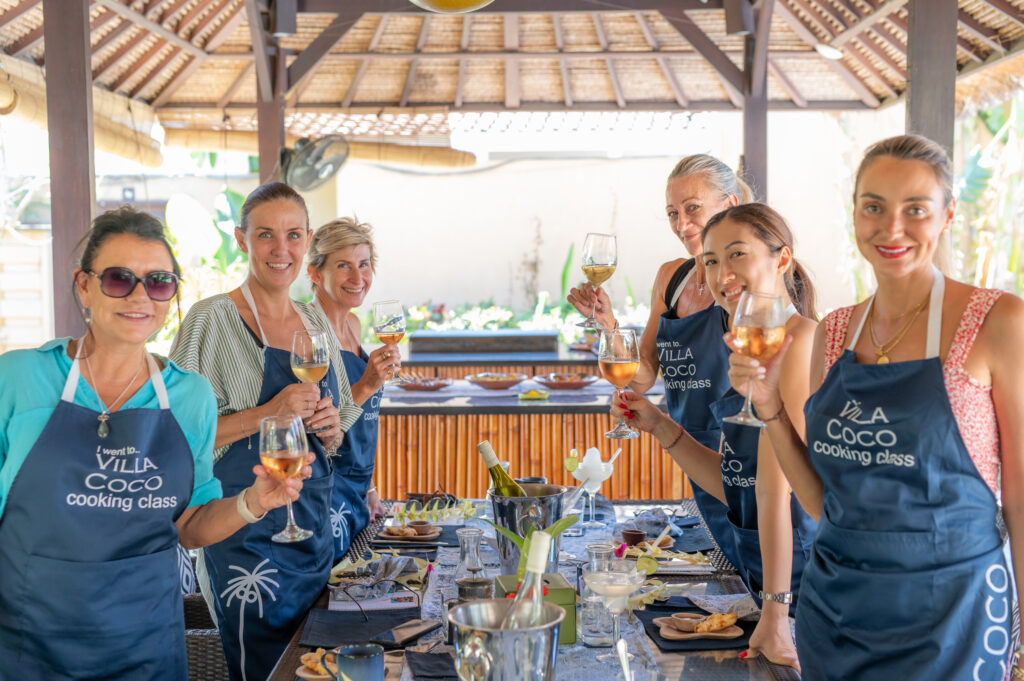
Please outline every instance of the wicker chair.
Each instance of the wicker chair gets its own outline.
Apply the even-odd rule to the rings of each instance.
[[[188,681],[225,681],[229,678],[220,635],[218,629],[186,629],[185,634],[188,665]]]
[[[204,598],[201,594],[192,594],[183,597],[184,618],[186,630],[195,629],[217,629],[210,615],[208,606]]]

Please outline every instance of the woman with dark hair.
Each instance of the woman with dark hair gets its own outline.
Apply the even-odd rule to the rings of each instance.
[[[249,257],[249,276],[239,289],[197,302],[187,314],[170,353],[174,361],[205,376],[211,382],[218,404],[214,472],[227,493],[242,485],[258,456],[258,438],[261,418],[276,414],[299,414],[312,430],[325,429],[307,438],[315,458],[302,495],[293,505],[297,525],[314,533],[310,539],[289,543],[273,543],[270,537],[283,529],[288,515],[282,510],[272,512],[267,522],[252,525],[227,540],[203,550],[197,573],[207,601],[212,602],[232,679],[265,679],[326,582],[334,555],[331,531],[326,527],[334,476],[328,456],[341,442],[342,435],[362,414],[353,401],[337,349],[332,347],[329,371],[321,383],[300,383],[291,370],[290,353],[295,331],[316,330],[330,333],[329,323],[316,308],[291,300],[289,290],[301,271],[304,255],[312,237],[304,200],[294,189],[278,182],[257,187],[246,199],[235,235],[239,246]]]
[[[222,488],[212,472],[215,402],[208,381],[146,351],[146,341],[163,326],[170,303],[177,295],[180,272],[160,223],[153,217],[126,207],[97,217],[84,240],[84,250],[74,274],[74,292],[84,309],[88,329],[83,339],[57,339],[35,349],[0,354],[0,656],[7,670],[26,680],[85,678],[181,680],[187,676],[183,617],[176,546],[198,547],[216,543],[299,493],[301,480],[278,483],[257,465],[232,499],[222,499]]]
[[[737,390],[751,386],[753,405],[762,417],[779,413],[766,428],[779,461],[803,507],[820,522],[802,583],[801,603],[796,616],[796,644],[807,679],[950,679],[1003,680],[1010,663],[1013,593],[1024,575],[1024,364],[1018,360],[1024,341],[1024,303],[1015,296],[970,286],[944,276],[933,264],[943,249],[955,211],[949,158],[941,147],[921,136],[907,135],[884,140],[868,149],[857,173],[854,192],[854,231],[859,251],[873,268],[878,289],[867,301],[831,312],[818,327],[812,346],[811,385],[815,391],[805,404],[806,432],[794,424],[782,387],[791,348],[762,363],[733,354],[730,377]],[[1006,565],[999,515],[1008,529],[1016,581]],[[1024,668],[1014,659],[1011,676],[1024,679]]]
[[[363,408],[362,417],[348,430],[333,462],[335,474],[331,508],[332,533],[335,539],[335,560],[340,560],[347,552],[353,538],[369,524],[386,513],[372,480],[376,459],[380,401],[387,373],[400,367],[400,356],[396,345],[385,345],[368,354],[361,347],[361,325],[353,310],[364,302],[374,279],[376,256],[371,226],[343,216],[316,229],[309,248],[308,272],[315,289],[314,305],[324,313],[330,322],[351,388],[354,402]]]
[[[684,471],[700,486],[728,506],[733,543],[740,557],[739,571],[752,595],[761,607],[761,617],[742,658],[763,654],[773,662],[799,667],[788,618],[809,553],[816,524],[799,505],[781,471],[767,436],[762,437],[762,428],[725,423],[722,419],[741,410],[745,398],[733,389],[724,396],[710,405],[722,432],[720,447],[713,449],[703,445],[639,394],[627,394],[626,406],[613,408],[615,416],[624,412],[632,425],[654,434]],[[703,250],[700,256],[714,299],[731,317],[744,291],[773,294],[784,298],[790,307],[785,330],[795,339],[783,371],[782,395],[784,408],[797,428],[802,430],[802,409],[809,392],[808,376],[810,347],[815,328],[814,291],[805,271],[793,255],[793,236],[783,217],[766,205],[755,203],[731,207],[712,217],[702,231]]]
[[[707,154],[696,154],[681,159],[669,174],[666,187],[666,210],[670,226],[690,257],[672,260],[661,265],[654,282],[650,316],[641,337],[639,370],[629,388],[642,395],[654,384],[660,370],[664,378],[665,397],[669,415],[704,446],[717,450],[720,430],[710,408],[711,403],[723,396],[728,389],[728,350],[721,342],[721,335],[727,328],[725,313],[714,301],[699,255],[703,248],[701,233],[710,218],[725,208],[753,201],[753,192],[725,163]],[[727,507],[697,484],[691,484],[694,498],[703,519],[719,547],[733,565],[739,567],[740,559],[726,515]],[[585,284],[569,292],[568,301],[586,315],[594,304],[597,322],[604,328],[617,328],[608,296],[602,289]]]

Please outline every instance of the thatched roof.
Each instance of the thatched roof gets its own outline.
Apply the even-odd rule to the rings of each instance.
[[[551,5],[527,0],[500,0],[482,11],[463,15],[429,14],[402,0],[300,0],[295,32],[278,40],[295,82],[288,82],[286,127],[290,135],[310,135],[338,131],[350,136],[445,142],[448,111],[563,111],[568,110],[641,111],[730,110],[743,105],[729,66],[742,67],[744,38],[728,34],[723,2],[618,1],[630,11],[595,11],[614,3],[585,0],[563,0],[558,7],[579,7],[571,11],[499,12],[504,7]],[[91,15],[93,82],[99,87],[151,106],[166,127],[214,130],[255,130],[257,70],[248,10],[263,4],[248,0],[92,0]],[[769,41],[768,98],[772,109],[872,109],[901,96],[906,87],[907,0],[776,0]],[[958,106],[971,106],[1019,87],[1024,43],[1024,0],[960,0]],[[42,0],[0,0],[0,45],[7,55],[44,66]],[[841,61],[826,60],[813,49],[816,43],[831,43],[844,51]],[[376,7],[395,11],[361,12],[358,7]]]

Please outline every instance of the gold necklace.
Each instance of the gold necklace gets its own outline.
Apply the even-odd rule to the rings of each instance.
[[[867,322],[872,343],[875,344],[876,364],[887,364],[891,362],[887,355],[904,337],[911,327],[916,319],[925,308],[930,300],[930,294],[924,300],[917,308],[907,323],[899,330],[895,336],[885,343],[880,343],[877,338],[873,328],[873,324],[875,305],[875,298],[873,297],[870,305]]]

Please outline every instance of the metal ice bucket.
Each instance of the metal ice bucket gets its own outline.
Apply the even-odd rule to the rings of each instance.
[[[544,602],[544,623],[537,627],[526,629],[500,629],[501,622],[514,601],[507,599],[494,599],[469,602],[451,609],[448,616],[455,629],[454,643],[456,651],[455,665],[460,681],[554,681],[555,669],[560,626],[566,611],[560,606]]]
[[[488,490],[487,495],[491,503],[495,524],[508,530],[524,538],[531,527],[536,530],[542,530],[550,526],[561,517],[563,497],[568,488],[564,486],[545,484],[527,484],[521,485],[528,497],[508,497],[495,494],[493,489]],[[520,560],[520,551],[517,545],[500,533],[497,533],[497,546],[500,557],[503,574],[515,574]],[[551,541],[546,572],[557,572],[560,537],[554,536]]]

